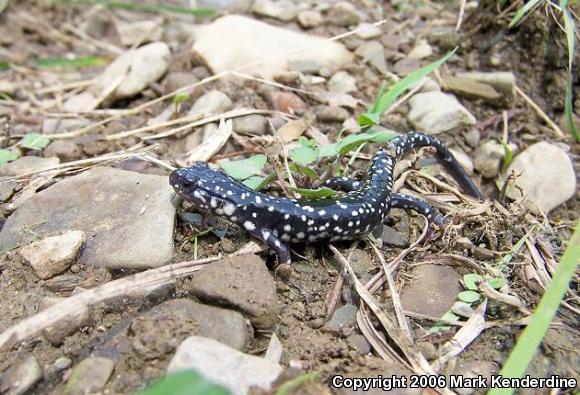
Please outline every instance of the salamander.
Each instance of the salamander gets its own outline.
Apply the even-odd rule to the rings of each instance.
[[[411,209],[425,216],[430,224],[442,224],[442,218],[435,208],[424,201],[415,197],[392,192],[394,164],[409,150],[420,147],[434,147],[438,159],[468,194],[483,200],[482,194],[449,150],[435,137],[420,132],[411,132],[396,137],[376,152],[371,161],[366,180],[358,181],[344,177],[336,177],[325,181],[322,185],[345,192],[337,197],[320,200],[294,199],[272,196],[254,191],[240,182],[212,168],[206,162],[195,162],[191,167],[175,169],[170,176],[170,183],[179,196],[202,210],[209,211],[246,229],[251,235],[260,240],[276,252],[279,264],[288,264],[291,260],[288,243],[348,240],[359,238],[384,222],[391,208]]]

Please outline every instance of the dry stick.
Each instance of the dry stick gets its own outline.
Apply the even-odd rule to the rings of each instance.
[[[466,2],[466,0],[461,0],[460,3],[460,7],[457,21],[455,29],[455,32],[459,32],[463,19],[465,10]]]
[[[149,131],[155,130],[161,128],[175,125],[187,122],[192,122],[197,121],[204,118],[203,117],[207,115],[203,113],[199,113],[182,117],[172,120],[158,123],[141,127],[123,132],[116,133],[111,135],[105,136],[105,140],[114,140]]]
[[[565,136],[561,129],[554,123],[536,103],[517,86],[515,86],[515,92],[523,98],[537,113],[556,133],[558,137],[563,137]]]
[[[194,261],[190,261],[173,264],[149,270],[112,281],[97,287],[72,296],[30,317],[7,329],[0,334],[0,350],[13,345],[37,334],[42,330],[73,314],[77,313],[82,309],[95,304],[136,291],[142,291],[165,284],[175,279],[187,276],[201,269],[207,265],[222,258],[218,256]],[[262,249],[254,242],[250,242],[232,255],[257,252]]]
[[[399,347],[417,374],[435,374],[428,362],[408,337],[401,334],[401,332],[386,316],[374,299],[371,293],[365,287],[356,276],[350,264],[338,250],[334,246],[329,245],[330,248],[340,262],[344,264],[355,286],[355,289],[361,298],[368,306],[375,315],[388,334]]]
[[[247,64],[231,70],[224,71],[209,77],[203,79],[195,83],[179,88],[172,92],[159,97],[125,112],[108,118],[91,125],[68,132],[68,136],[59,138],[70,138],[79,136],[90,131],[99,126],[120,118],[125,115],[136,114],[153,105],[171,97],[179,93],[185,92],[204,85],[222,78],[235,72],[240,72],[253,67],[294,53],[302,51],[309,48],[318,46],[320,43],[306,45]],[[335,36],[323,41],[326,42],[337,41],[357,33],[371,28],[380,26],[386,23],[388,19],[384,19],[366,27],[358,28],[342,34]]]
[[[44,94],[64,91],[77,88],[83,88],[89,86],[93,83],[93,79],[84,80],[72,82],[49,86],[36,90],[35,94],[41,95]]]
[[[260,82],[264,84],[274,86],[286,90],[311,96],[320,98],[321,96],[320,94],[315,92],[297,88],[291,87],[283,84],[258,77],[256,77],[246,74],[233,71],[231,74],[238,77],[254,81]]]

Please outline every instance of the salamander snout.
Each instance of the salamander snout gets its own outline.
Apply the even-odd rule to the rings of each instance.
[[[194,172],[187,168],[180,168],[173,171],[170,175],[169,180],[170,178],[170,183],[173,188],[177,190],[188,188],[195,187],[199,179]]]

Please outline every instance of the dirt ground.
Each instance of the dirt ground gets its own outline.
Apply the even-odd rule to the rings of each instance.
[[[485,375],[496,374],[513,348],[522,328],[519,321],[534,309],[541,296],[539,288],[531,285],[522,268],[531,261],[531,253],[543,250],[557,262],[571,236],[580,208],[579,193],[545,217],[520,203],[504,200],[496,184],[476,173],[474,177],[488,198],[500,200],[478,215],[466,215],[457,210],[450,213],[454,224],[407,254],[394,273],[396,287],[403,297],[418,279],[421,266],[444,265],[456,279],[475,270],[470,264],[484,268],[494,267],[533,228],[530,245],[518,251],[502,270],[511,295],[523,304],[520,309],[489,298],[484,320],[498,324],[486,329],[442,371],[447,374],[470,371]],[[459,2],[376,2],[387,19],[388,31],[395,31],[396,42],[385,53],[389,69],[423,37],[436,49],[433,60],[460,43],[459,54],[444,66],[445,73],[477,70],[514,72],[518,86],[567,133],[563,112],[566,82],[565,66],[567,55],[562,35],[551,16],[540,10],[525,20],[518,29],[508,30],[509,14],[499,15],[494,2],[482,1],[463,22],[459,33],[447,33],[456,21]],[[294,393],[336,393],[329,387],[331,377],[337,374],[368,377],[379,374],[412,374],[408,368],[383,360],[361,333],[354,316],[346,316],[343,327],[329,328],[329,301],[340,277],[340,264],[325,245],[297,247],[293,275],[287,280],[275,279],[280,309],[274,329],[285,350],[281,361],[289,378],[300,372],[319,372],[315,382],[302,385]],[[12,70],[0,70],[0,79],[10,81],[16,88],[0,102],[0,122],[4,120],[12,136],[41,131],[44,119],[42,103],[53,96],[33,93],[61,82],[85,80],[101,70],[102,66],[74,69],[36,68],[37,59],[102,54],[83,37],[64,27],[90,21],[101,34],[98,43],[115,43],[116,38],[109,27],[113,16],[150,19],[156,16],[134,10],[103,11],[97,19],[90,12],[91,6],[28,1],[12,2],[0,17],[0,60],[13,64]],[[27,355],[33,355],[44,369],[44,377],[29,393],[62,393],[72,369],[55,369],[55,360],[66,356],[74,365],[86,357],[108,351],[107,342],[131,325],[125,336],[134,351],[117,365],[103,393],[133,393],[164,374],[177,344],[195,330],[195,323],[167,320],[161,324],[134,321],[135,316],[167,300],[191,297],[187,277],[142,297],[111,301],[93,306],[90,323],[55,346],[39,335],[0,353],[0,371],[5,371]],[[31,268],[21,263],[13,251],[3,252],[0,268],[0,331],[5,330],[37,312],[41,298],[48,296],[69,296],[76,286],[86,290],[132,273],[124,270],[84,267],[55,281],[37,279]],[[559,138],[527,103],[517,96],[504,103],[462,98],[461,103],[478,119],[474,129],[478,136],[475,147],[468,142],[472,128],[439,136],[450,146],[461,148],[474,160],[476,146],[502,136],[502,111],[509,113],[510,140],[520,152],[537,141],[550,141],[567,147],[578,171],[578,147],[568,135]],[[578,279],[576,275],[566,299],[569,308],[562,306],[527,373],[534,377],[557,375],[580,379]],[[140,141],[135,137],[106,142],[103,136],[146,125],[147,120],[161,112],[168,104],[160,103],[137,115],[126,116],[71,141],[79,147],[66,161],[96,157],[130,147]],[[168,74],[133,98],[121,99],[102,108],[112,109],[133,108],[169,91],[168,75],[192,75],[191,83],[211,75],[210,70],[190,55],[192,40],[180,32],[180,46],[173,51]],[[192,101],[213,88],[225,93],[237,107],[272,109],[268,96],[274,87],[259,81],[238,79],[214,81],[194,90]],[[428,360],[438,359],[444,345],[458,330],[453,326],[433,333],[429,331],[440,311],[424,316],[408,316],[415,344]],[[385,76],[357,58],[344,69],[356,79],[358,90],[351,94],[363,103],[372,103]],[[198,258],[227,254],[251,240],[247,233],[231,227],[221,239],[213,234],[199,238]],[[362,240],[352,250],[350,261],[361,280],[368,280],[382,269],[369,243]],[[407,241],[414,242],[422,232],[422,218],[394,209],[392,227]],[[171,164],[184,153],[185,134],[158,140],[153,155]],[[194,250],[187,221],[178,218],[175,238],[176,262],[191,260]],[[214,159],[249,157],[260,138],[231,139]],[[410,130],[407,102],[381,120],[388,129]],[[267,348],[272,330],[255,330],[246,352],[260,356]],[[338,306],[361,303],[352,281],[347,278],[336,298]],[[129,170],[167,175],[169,171],[150,163],[130,160],[115,166]],[[445,194],[424,178],[410,176],[405,185],[416,191]],[[327,38],[349,30],[330,21],[307,31]],[[340,122],[314,121],[317,128],[334,142],[341,127]],[[394,320],[395,314],[387,285],[375,294],[379,304]],[[190,23],[209,22],[213,17],[195,19],[179,15],[163,15],[166,32],[175,20]],[[414,165],[447,182],[433,162],[416,160]],[[382,251],[387,263],[396,258],[404,248],[384,245]],[[580,98],[580,53],[576,52],[574,96]],[[246,14],[297,31],[299,24]],[[365,173],[366,161],[356,161],[352,175],[359,177]],[[311,96],[298,94],[309,110],[319,104]],[[362,151],[362,159],[371,157],[378,145],[368,144]],[[371,2],[361,1],[354,5],[368,13]],[[478,210],[478,203],[468,202],[460,206],[466,210]],[[352,247],[347,243],[337,246],[347,257]],[[107,115],[96,112],[88,117],[95,122]],[[144,355],[134,350],[138,342],[148,351]],[[0,393],[10,386],[4,375]],[[11,212],[3,205],[3,222]],[[361,113],[365,106],[358,106],[351,116]],[[355,47],[353,36],[343,41]],[[183,203],[180,213],[193,208]],[[321,162],[320,174],[327,164]]]

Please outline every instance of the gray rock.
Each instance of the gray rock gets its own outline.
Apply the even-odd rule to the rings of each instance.
[[[188,115],[192,115],[202,113],[209,115],[216,115],[227,111],[231,108],[233,104],[229,97],[223,93],[219,91],[215,90],[211,90],[199,98],[197,100],[193,105],[189,111]]]
[[[2,179],[0,179],[0,202],[7,202],[14,194],[19,184],[15,181],[10,181]]]
[[[97,97],[115,84],[120,76],[126,76],[108,98],[112,100],[133,96],[139,93],[152,83],[156,81],[166,73],[169,64],[171,53],[168,45],[162,42],[154,42],[124,53],[117,58],[107,67],[103,73],[96,78],[92,91]]]
[[[332,76],[328,83],[328,88],[331,92],[344,93],[357,92],[357,86],[356,79],[346,72],[344,71],[339,71]]]
[[[77,118],[47,118],[43,120],[42,127],[42,133],[47,135],[70,131],[87,126],[90,122],[88,119],[79,117]],[[68,141],[66,140],[57,140],[54,142],[63,141]],[[50,155],[45,155],[46,156],[52,156]]]
[[[433,50],[432,48],[426,40],[420,40],[418,44],[407,54],[408,58],[415,60],[420,60],[428,57],[432,55],[433,54]]]
[[[274,280],[261,259],[254,255],[242,255],[221,260],[210,265],[193,278],[188,287],[191,293],[200,299],[206,302],[230,307],[240,311],[249,317],[254,326],[261,328],[268,328],[275,324],[279,308]]]
[[[476,119],[468,110],[463,107],[453,95],[445,94],[434,90],[433,92],[419,93],[415,95],[409,100],[410,108],[408,115],[408,119],[415,128],[426,131],[427,133],[436,134],[456,129],[464,126],[476,124]]]
[[[349,336],[348,335],[347,340],[352,344],[353,344],[361,355],[366,355],[370,353],[372,351],[371,346],[367,339],[362,335],[357,334],[353,334]]]
[[[69,368],[71,366],[72,362],[70,358],[64,357],[58,357],[53,364],[54,369],[57,371],[62,371]]]
[[[92,357],[84,360],[74,367],[72,372],[65,387],[64,395],[82,395],[92,393],[101,392],[107,383],[114,369],[114,362],[106,358],[100,357]]]
[[[380,237],[384,244],[390,246],[400,248],[405,248],[409,246],[409,242],[402,234],[398,232],[394,229],[388,226],[383,225],[382,233]]]
[[[322,122],[342,122],[346,120],[350,117],[350,113],[343,108],[335,106],[329,106],[321,105],[314,108],[314,112],[318,120]]]
[[[270,389],[271,385],[281,373],[283,369],[279,364],[263,358],[245,354],[224,345],[212,339],[196,336],[192,336],[185,340],[179,347],[168,368],[168,374],[190,369],[193,369],[209,380],[222,385],[229,389],[232,395],[246,395],[252,386],[256,386],[266,390]]]
[[[268,121],[266,117],[262,115],[256,114],[252,114],[246,116],[234,118],[233,123],[233,130],[238,133],[242,134],[251,135],[263,135],[268,131],[269,127]]]
[[[276,91],[271,94],[270,98],[272,105],[277,111],[288,112],[292,112],[303,111],[308,108],[307,104],[298,96],[295,94],[290,92],[286,92]]]
[[[368,63],[374,67],[382,73],[387,73],[387,64],[386,64],[384,48],[382,44],[378,41],[374,40],[366,42],[361,45],[356,49],[355,54],[363,59],[363,62]]]
[[[29,243],[32,239],[31,235],[21,230],[34,226],[34,231],[37,236],[50,236],[74,229],[84,231],[88,236],[79,258],[79,264],[118,269],[129,268],[133,269],[156,267],[166,264],[173,259],[173,236],[175,208],[172,202],[174,193],[168,182],[167,177],[146,175],[105,167],[96,167],[83,173],[63,180],[40,192],[29,199],[9,217],[0,233],[0,250]]]
[[[420,63],[417,60],[408,58],[403,58],[395,63],[393,67],[393,72],[402,77],[407,75],[416,70],[420,67]]]
[[[90,322],[90,312],[87,306],[83,306],[74,314],[70,314],[61,320],[42,330],[43,336],[54,346],[58,346],[62,345],[66,338],[76,332],[81,328],[88,326]],[[51,306],[64,300],[66,298],[58,297],[44,297],[39,304],[39,312]]]
[[[140,20],[142,21],[130,22],[117,22],[117,29],[120,39],[122,45],[128,47],[138,43],[142,44],[160,40],[163,34],[163,29],[161,25],[161,20]]]
[[[425,264],[414,268],[411,273],[413,278],[411,282],[404,287],[401,296],[401,301],[405,310],[427,315],[439,317],[449,310],[456,300],[458,294],[462,289],[461,285],[459,281],[461,277],[457,272],[450,268],[439,265]]]
[[[318,74],[322,67],[320,63],[316,61],[312,60],[294,60],[288,62],[288,67],[290,71],[305,74]]]
[[[364,22],[366,23],[361,23],[357,26],[355,35],[361,39],[366,40],[377,38],[382,35],[383,32],[381,28],[372,24]]]
[[[56,157],[44,158],[33,156],[25,156],[15,160],[15,161],[0,166],[0,176],[19,176],[33,172],[45,170],[51,168],[60,164],[60,160]]]
[[[77,113],[93,110],[98,106],[97,95],[89,91],[85,91],[78,94],[74,95],[68,99],[63,103],[63,111]]]
[[[298,13],[297,17],[299,25],[304,28],[307,29],[319,26],[322,22],[322,16],[320,12],[315,10],[303,10]]]
[[[260,64],[244,70],[245,73],[270,79],[275,75],[288,69],[288,62],[297,60],[318,62],[321,66],[334,71],[352,60],[352,56],[342,44],[328,41],[324,38],[295,32],[238,15],[230,15],[218,19],[209,25],[201,27],[196,32],[196,41],[193,48],[194,52],[207,64],[214,73],[218,73],[237,68],[241,65],[252,64],[259,61]],[[296,48],[306,48],[302,51],[296,52]],[[224,52],[231,55],[227,57],[223,57]],[[264,59],[272,59],[264,63]]]
[[[70,231],[58,236],[48,237],[34,242],[19,250],[19,254],[33,269],[38,277],[42,279],[48,279],[67,270],[76,259],[79,253],[81,246],[85,239],[85,234],[81,231]]]
[[[553,144],[545,142],[540,142],[529,147],[516,157],[507,170],[507,174],[513,173],[519,175],[515,181],[516,187],[508,187],[507,196],[513,199],[520,199],[522,196],[532,202],[545,213],[552,210],[572,197],[576,191],[576,178],[573,163],[565,151]]]
[[[264,16],[280,20],[285,22],[289,22],[296,18],[298,11],[298,9],[293,1],[287,0],[271,1],[273,0],[255,0],[252,9],[253,13],[262,16]]]
[[[491,86],[504,95],[511,98],[514,94],[516,82],[515,75],[511,72],[482,72],[476,71],[474,72],[465,72],[457,73],[457,77],[468,79]]]
[[[444,76],[443,81],[446,90],[464,97],[476,99],[482,99],[494,103],[496,103],[501,96],[492,86],[478,82],[472,79],[449,76]]]
[[[226,11],[232,13],[243,13],[249,10],[252,3],[251,0],[196,0],[197,8],[207,8],[215,10],[221,10]]]
[[[465,141],[470,147],[475,148],[479,146],[480,139],[481,137],[479,131],[475,128],[470,128],[464,133],[464,137]]]
[[[361,21],[361,17],[358,13],[356,7],[352,3],[345,1],[340,1],[340,2],[333,4],[329,10],[328,14],[328,18],[331,23],[338,25],[347,27],[357,25]]]
[[[451,374],[460,375],[465,379],[471,379],[475,381],[480,377],[486,378],[486,383],[490,383],[492,375],[498,374],[499,368],[495,362],[482,360],[464,361],[459,360]],[[476,388],[454,388],[454,391],[461,395],[469,395],[474,393],[477,391],[479,394],[479,389],[483,390],[486,388],[490,388],[489,384],[487,387],[475,389]]]
[[[18,360],[3,373],[0,376],[0,393],[8,395],[21,395],[29,392],[30,389],[40,380],[41,380],[44,374],[41,366],[34,356],[30,355],[26,355]]]
[[[194,75],[190,72],[174,71],[176,72],[169,72],[163,81],[164,93],[168,94],[173,92],[180,88],[194,84],[199,82],[199,78]],[[174,109],[175,107],[173,104],[172,106]],[[192,93],[195,94],[195,91]]]
[[[461,301],[456,301],[451,308],[452,311],[456,314],[460,316],[469,318],[474,312],[474,310],[468,303]]]
[[[350,304],[346,304],[336,309],[331,318],[322,328],[331,332],[338,333],[343,327],[354,325],[356,318],[356,314],[358,310],[357,306]]]
[[[69,140],[57,140],[50,143],[43,151],[43,156],[48,157],[57,157],[61,161],[67,162],[72,160],[79,159],[82,152],[78,145],[73,142]]]
[[[489,140],[477,148],[475,152],[474,166],[477,171],[487,178],[493,178],[498,175],[500,166],[505,154],[504,146],[494,140]]]

